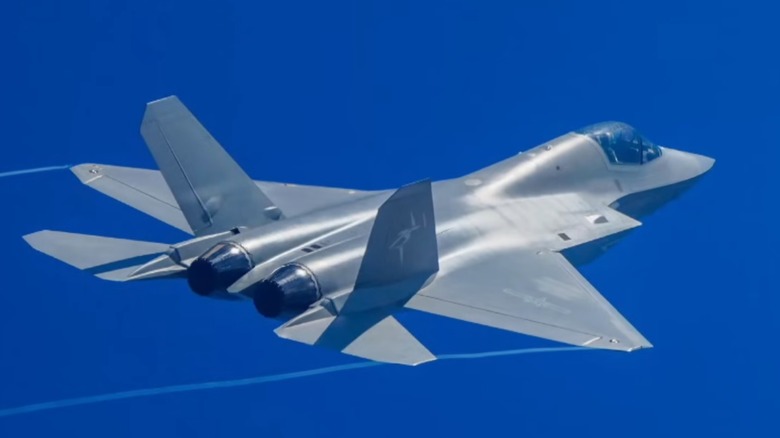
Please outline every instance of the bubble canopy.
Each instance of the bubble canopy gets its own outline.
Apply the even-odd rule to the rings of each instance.
[[[620,122],[604,122],[585,127],[575,132],[589,137],[600,145],[604,151],[610,163],[620,165],[643,165],[660,157],[662,153],[661,149],[645,137],[630,125]]]

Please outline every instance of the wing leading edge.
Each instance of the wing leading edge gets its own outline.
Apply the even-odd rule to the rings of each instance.
[[[479,260],[473,260],[449,272],[442,272],[438,278],[409,301],[406,307],[434,314],[574,345],[613,350],[631,351],[652,346],[561,254],[554,252],[528,253],[524,254],[494,253]]]

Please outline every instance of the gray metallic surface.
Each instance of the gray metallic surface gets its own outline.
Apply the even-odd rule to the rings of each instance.
[[[225,231],[238,226],[256,227],[280,219],[281,213],[176,97],[172,96],[149,103],[143,117],[141,133],[190,227],[197,236]]]
[[[189,234],[193,233],[160,171],[99,164],[86,163],[72,167],[72,172],[85,184],[115,199]],[[355,190],[260,181],[253,181],[288,218],[303,215],[324,208],[352,202],[375,193]]]
[[[431,183],[424,181],[393,190],[373,192],[251,181],[179,101],[173,97],[150,103],[141,131],[163,172],[85,163],[72,170],[88,186],[197,237],[171,246],[86,236],[91,246],[80,248],[69,233],[43,232],[25,237],[33,247],[84,270],[106,265],[110,271],[99,274],[111,279],[188,278],[190,265],[216,243],[231,242],[252,262],[226,259],[226,266],[245,266],[246,273],[227,288],[207,294],[212,298],[250,298],[280,267],[293,262],[312,277],[297,279],[295,285],[317,284],[316,295],[303,286],[295,288],[300,303],[316,300],[307,308],[275,316],[285,323],[275,331],[281,337],[373,360],[412,365],[435,359],[392,315],[395,311],[408,308],[575,345],[626,351],[652,346],[573,266],[592,261],[641,224],[638,220],[679,195],[712,167],[714,159],[655,145],[628,125],[612,122],[566,134],[528,151],[462,177]]]
[[[131,272],[151,259],[167,250],[169,245],[149,242],[145,242],[47,230],[43,230],[23,237],[27,243],[37,250],[77,268],[91,273],[103,279],[115,281],[125,281]]]

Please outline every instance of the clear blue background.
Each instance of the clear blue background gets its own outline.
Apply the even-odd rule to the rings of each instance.
[[[685,196],[646,220],[644,226],[584,271],[586,275],[657,347],[640,353],[581,352],[435,363],[416,368],[381,367],[258,386],[128,400],[0,418],[0,436],[416,436],[776,436],[780,362],[778,358],[777,211],[780,75],[778,9],[769,2],[723,1],[586,2],[364,1],[342,2],[44,1],[7,1],[0,16],[0,171],[86,162],[155,167],[137,131],[145,102],[177,93],[250,174],[259,179],[359,188],[388,188],[426,177],[438,179],[462,175],[583,125],[611,118],[630,122],[658,143],[718,158],[715,169]],[[57,399],[155,386],[254,376],[352,362],[352,358],[276,339],[272,322],[260,318],[250,304],[214,302],[194,296],[183,282],[130,284],[105,283],[32,251],[19,236],[44,228],[165,242],[184,240],[185,235],[84,187],[67,171],[0,179],[3,284],[0,293],[0,408]],[[436,353],[481,351],[549,344],[508,333],[426,315],[407,315],[403,320]]]

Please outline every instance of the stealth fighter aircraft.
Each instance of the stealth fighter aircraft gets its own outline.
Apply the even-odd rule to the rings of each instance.
[[[394,316],[399,311],[410,309],[579,346],[628,351],[652,346],[574,267],[589,262],[641,224],[638,220],[681,193],[714,165],[711,158],[656,145],[626,123],[606,122],[565,134],[528,151],[462,177],[434,182],[423,180],[389,191],[366,191],[253,181],[175,96],[148,103],[140,131],[160,171],[86,163],[71,169],[84,184],[193,236],[188,240],[171,245],[45,230],[24,237],[33,248],[106,280],[125,281],[183,278],[195,294],[210,298],[251,301],[262,316],[279,320],[277,336],[376,361],[413,365],[436,359]]]

